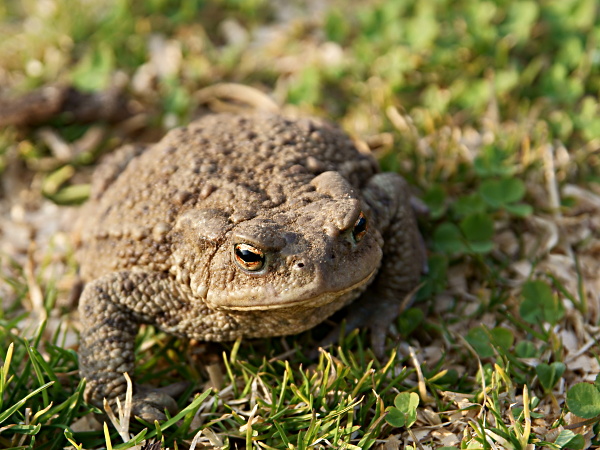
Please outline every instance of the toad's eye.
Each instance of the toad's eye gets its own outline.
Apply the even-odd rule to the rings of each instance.
[[[352,235],[356,243],[360,242],[366,234],[368,227],[366,218],[363,212],[361,212],[357,220],[354,225],[354,227],[352,231]]]
[[[249,271],[258,271],[262,269],[265,263],[265,256],[263,252],[257,248],[248,244],[240,243],[234,245],[234,254],[237,264],[242,268]]]

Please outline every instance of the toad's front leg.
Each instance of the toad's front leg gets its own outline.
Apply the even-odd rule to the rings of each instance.
[[[406,182],[400,175],[393,173],[382,173],[373,177],[362,192],[371,209],[374,224],[381,233],[383,240],[383,257],[381,266],[373,284],[357,303],[356,308],[357,325],[368,325],[371,331],[371,344],[376,355],[382,356],[384,352],[385,336],[390,324],[396,319],[411,298],[419,282],[420,277],[427,269],[426,250],[416,222],[415,214]],[[348,321],[350,326],[354,326],[351,317]]]
[[[380,268],[374,281],[367,291],[355,302],[349,306],[349,312],[346,318],[346,331],[367,325],[371,332],[371,343],[374,353],[379,357],[383,357],[386,334],[390,324],[397,318],[417,287],[421,274],[427,270],[426,261],[426,250],[418,228],[406,182],[400,175],[392,173],[383,173],[373,176],[362,192],[368,206],[372,223],[368,225],[370,232],[381,233],[377,237],[383,250],[383,256]],[[339,328],[335,328],[319,345],[326,346],[336,341],[339,335]]]
[[[104,398],[114,407],[117,398],[124,401],[127,385],[123,373],[133,374],[135,358],[134,351],[134,342],[140,323],[155,324],[162,328],[169,328],[170,322],[175,322],[178,317],[184,313],[186,306],[176,291],[173,281],[166,274],[123,271],[106,275],[86,285],[82,293],[79,308],[82,325],[80,348],[80,374],[87,379],[85,394],[85,400],[102,408]],[[164,419],[162,412],[166,406],[170,410],[176,406],[173,399],[163,394],[134,392],[133,413],[147,420]]]

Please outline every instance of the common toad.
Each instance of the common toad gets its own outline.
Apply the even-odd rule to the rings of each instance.
[[[170,334],[199,340],[220,341],[294,334],[314,326],[370,289],[353,307],[367,323],[370,316],[375,347],[382,349],[387,326],[398,316],[401,300],[417,285],[426,258],[404,179],[394,173],[380,173],[374,157],[357,149],[346,133],[319,119],[289,119],[273,114],[240,115],[214,114],[172,131],[154,146],[127,146],[100,167],[94,178],[92,198],[82,214],[78,255],[85,284],[79,307],[82,324],[80,355],[81,376],[87,378],[86,399],[96,404],[125,397],[126,384],[123,372],[134,372],[134,340],[140,323],[151,324]],[[134,413],[151,417],[156,406],[139,394],[134,399]]]

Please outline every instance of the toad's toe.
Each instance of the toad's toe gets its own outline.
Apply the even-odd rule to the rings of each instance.
[[[169,412],[172,416],[178,412],[178,406],[175,400],[170,396],[156,390],[148,391],[139,393],[134,396],[132,404],[132,414],[148,422],[154,422],[155,420],[162,421],[166,420],[165,410]]]

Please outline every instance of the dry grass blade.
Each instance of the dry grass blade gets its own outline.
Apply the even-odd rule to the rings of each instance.
[[[219,83],[202,89],[195,92],[194,96],[200,105],[209,105],[211,110],[218,112],[242,112],[248,109],[257,111],[276,112],[280,110],[279,106],[266,94],[259,90],[248,86],[232,83]]]
[[[133,390],[132,382],[128,374],[123,373],[127,383],[126,394],[124,404],[122,404],[118,398],[116,402],[118,410],[119,418],[116,417],[110,405],[106,399],[104,399],[104,408],[107,415],[113,426],[118,432],[124,443],[128,442],[131,438],[129,430],[132,406]]]

